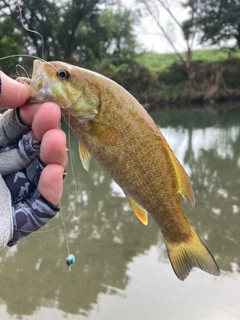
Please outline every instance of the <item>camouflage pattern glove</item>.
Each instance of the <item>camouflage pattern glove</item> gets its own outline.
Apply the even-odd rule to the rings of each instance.
[[[12,110],[4,113],[0,120],[0,205],[1,209],[0,216],[0,250],[7,245],[11,246],[17,243],[23,237],[40,228],[60,210],[60,205],[54,206],[38,193],[37,187],[40,176],[44,166],[39,157],[40,142],[33,141],[30,135],[24,134],[32,128],[22,125],[18,119],[17,110]],[[9,130],[9,122],[12,129],[13,130]]]

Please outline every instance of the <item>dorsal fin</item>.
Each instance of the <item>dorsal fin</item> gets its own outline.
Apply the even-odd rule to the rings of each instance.
[[[136,215],[144,225],[147,225],[148,223],[148,215],[147,211],[134,200],[127,194],[125,193],[128,200],[133,210]]]
[[[86,171],[90,170],[89,169],[90,162],[91,158],[91,156],[88,150],[79,142],[79,155],[83,166]]]
[[[189,204],[192,208],[195,208],[196,203],[195,198],[195,194],[190,180],[186,172],[180,163],[175,156],[173,152],[169,146],[169,154],[171,158],[176,174],[178,185],[178,191]]]

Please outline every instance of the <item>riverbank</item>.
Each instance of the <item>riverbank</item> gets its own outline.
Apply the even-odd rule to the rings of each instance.
[[[193,53],[193,62],[191,68],[191,81],[189,75],[186,65],[177,61],[176,55],[172,54],[141,53],[133,59],[125,59],[120,62],[112,61],[103,65],[97,70],[120,84],[135,96],[148,110],[154,110],[174,106],[180,107],[185,107],[192,104],[197,105],[209,104],[214,105],[215,102],[240,101],[240,53],[236,51],[232,53],[229,49],[199,50]]]

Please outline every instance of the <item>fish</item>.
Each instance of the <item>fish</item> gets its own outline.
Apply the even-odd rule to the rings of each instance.
[[[190,180],[186,172],[174,154],[157,125],[141,104],[124,88],[112,80],[98,73],[83,68],[58,61],[48,62],[39,60],[35,60],[33,64],[33,72],[30,84],[32,91],[29,103],[51,101],[56,103],[60,106],[63,117],[79,141],[79,153],[84,168],[88,171],[92,156],[99,164],[122,189],[126,196],[133,211],[144,225],[148,225],[148,216],[150,215],[159,227],[163,235],[169,259],[176,276],[181,280],[185,280],[194,266],[206,272],[216,276],[220,275],[219,267],[207,247],[188,222],[182,207],[180,195],[186,200],[191,207],[195,208],[195,194]]]

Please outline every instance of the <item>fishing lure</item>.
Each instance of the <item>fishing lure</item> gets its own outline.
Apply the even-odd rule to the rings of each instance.
[[[69,254],[66,258],[65,260],[67,265],[70,267],[71,266],[75,263],[75,259],[76,260],[74,255],[73,254]]]

